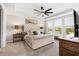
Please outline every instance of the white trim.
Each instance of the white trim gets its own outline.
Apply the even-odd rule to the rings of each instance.
[[[2,15],[1,19],[2,17],[1,22],[1,48],[5,47],[6,43],[6,14],[5,9],[3,5],[4,4],[0,4],[2,8]]]

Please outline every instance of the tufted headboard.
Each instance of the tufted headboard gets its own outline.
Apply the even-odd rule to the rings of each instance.
[[[24,27],[24,32],[29,32],[27,33],[32,34],[33,31],[37,31],[41,28],[37,25],[35,24],[25,24]]]

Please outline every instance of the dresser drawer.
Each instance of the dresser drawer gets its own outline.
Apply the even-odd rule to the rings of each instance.
[[[71,54],[72,52],[63,48],[60,48],[60,56],[76,56],[73,54]]]
[[[73,43],[74,42],[65,41],[61,41],[61,46],[64,48],[76,53],[79,54],[79,44]]]

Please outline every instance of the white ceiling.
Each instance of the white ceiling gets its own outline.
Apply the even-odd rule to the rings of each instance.
[[[36,16],[34,13],[33,15],[34,11],[33,9],[38,9],[39,11],[41,6],[43,6],[45,9],[52,8],[52,10],[54,13],[52,15],[55,13],[61,12],[61,11],[72,8],[76,10],[78,13],[79,9],[79,3],[15,3],[17,4],[13,3],[4,3],[5,9],[6,9],[8,14],[16,14],[23,17],[28,18],[37,18],[42,19],[44,18],[40,16]]]

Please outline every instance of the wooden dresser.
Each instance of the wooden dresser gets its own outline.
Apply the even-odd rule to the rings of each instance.
[[[63,39],[59,39],[59,55],[62,56],[79,56],[79,41],[76,41],[74,40],[75,41]]]
[[[13,42],[22,41],[23,41],[24,37],[27,33],[25,32],[21,32],[23,33],[19,33],[13,34]]]

